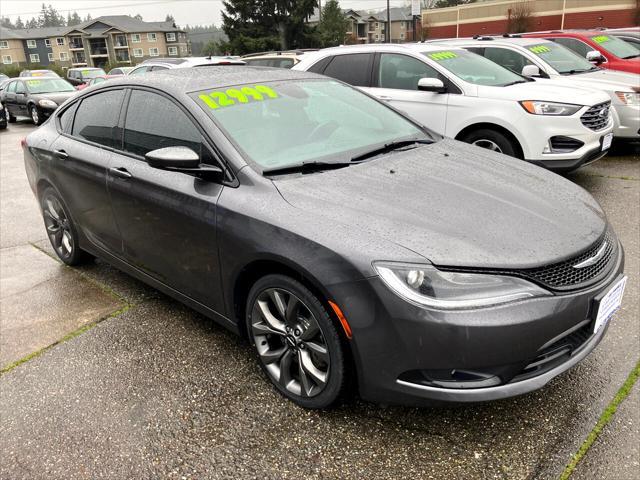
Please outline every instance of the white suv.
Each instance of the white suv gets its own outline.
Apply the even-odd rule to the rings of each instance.
[[[636,74],[599,68],[565,47],[552,41],[538,38],[520,38],[516,36],[486,37],[463,39],[441,40],[429,43],[464,48],[485,57],[510,70],[540,79],[549,79],[578,87],[584,87],[601,89],[608,94],[611,101],[614,124],[614,134],[615,138],[635,141],[640,139],[640,77]]]
[[[128,75],[140,75],[152,71],[156,71],[180,68],[187,68],[203,66],[222,65],[245,65],[246,63],[236,57],[213,57],[193,57],[171,58],[167,58],[149,59],[144,61],[128,73]]]
[[[427,44],[405,44],[401,45],[370,45],[337,47],[306,55],[293,69],[322,73],[354,85],[408,114],[426,126],[443,135],[524,159],[557,171],[570,171],[604,156],[611,143],[613,125],[609,113],[610,98],[602,91],[565,87],[550,83],[541,84],[516,74],[480,56],[464,50]]]

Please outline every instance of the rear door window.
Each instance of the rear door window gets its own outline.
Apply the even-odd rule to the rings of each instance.
[[[77,102],[68,108],[61,114],[59,116],[60,127],[63,132],[70,134],[72,128],[74,115],[80,102]]]
[[[15,87],[15,93],[19,94],[20,93],[25,93],[26,91],[24,84],[20,81],[14,83],[17,85]]]
[[[124,94],[124,90],[110,90],[84,98],[77,110],[73,124],[72,135],[76,137],[100,144],[112,148],[120,148],[121,142],[117,127]]]
[[[488,59],[515,73],[520,74],[525,66],[530,65],[535,65],[523,55],[518,52],[506,48],[494,47],[485,47],[484,56]]]
[[[372,62],[374,53],[362,53],[356,54],[336,55],[324,70],[324,74],[350,84],[354,86],[369,87],[371,83],[371,74]]]
[[[16,86],[18,82],[14,81],[15,82],[12,82],[8,85],[7,89],[6,89],[8,93],[15,93],[16,87]]]

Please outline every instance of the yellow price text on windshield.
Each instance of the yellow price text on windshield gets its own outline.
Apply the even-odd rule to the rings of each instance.
[[[42,82],[39,80],[29,80],[26,82],[28,86],[37,86],[41,84]]]
[[[255,85],[252,87],[248,86],[239,88],[231,88],[223,91],[219,90],[209,92],[205,94],[200,94],[199,97],[209,108],[214,109],[257,101],[262,101],[268,99],[278,98],[278,94],[272,89],[264,85]]]
[[[600,35],[598,36],[592,37],[592,40],[597,43],[603,43],[609,41],[610,39],[608,36],[604,35]]]
[[[533,46],[529,48],[530,51],[536,54],[546,53],[551,51],[552,50],[548,47],[544,45],[536,45],[538,46]]]
[[[441,52],[437,52],[428,55],[431,59],[438,61],[446,60],[456,58],[459,56],[455,53],[450,51],[445,51]]]

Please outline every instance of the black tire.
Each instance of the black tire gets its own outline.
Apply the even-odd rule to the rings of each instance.
[[[43,115],[35,105],[31,105],[29,108],[29,113],[30,117],[35,125],[37,126],[41,125],[44,121]]]
[[[249,341],[254,346],[258,361],[266,376],[281,394],[301,407],[312,409],[325,409],[335,404],[343,393],[346,374],[344,353],[338,333],[327,311],[320,300],[308,289],[298,281],[283,275],[275,274],[263,277],[256,282],[249,292],[246,309],[246,325]],[[267,304],[267,308],[277,316],[282,312],[282,321],[279,332],[271,328],[271,323],[266,322],[260,303]],[[280,308],[275,302],[274,293],[280,296]],[[318,373],[323,373],[325,381],[316,381],[322,376]],[[265,359],[272,359],[268,367]],[[290,358],[284,368],[285,358]],[[323,356],[316,356],[316,352],[320,352]],[[289,334],[283,331],[290,328]],[[280,355],[279,359],[275,361],[276,355]],[[299,306],[295,310],[296,300]],[[285,353],[278,353],[281,348]],[[281,372],[286,369],[287,375]],[[317,347],[325,347],[323,351]]]
[[[485,148],[514,157],[518,157],[518,149],[511,139],[504,134],[498,131],[490,129],[478,129],[465,135],[461,140],[467,143],[474,144],[482,148]]]
[[[16,117],[11,114],[8,109],[6,110],[7,118],[8,123],[15,123],[17,119],[16,118]]]
[[[62,262],[70,266],[78,265],[90,260],[94,257],[79,248],[79,244],[77,230],[70,216],[66,206],[55,190],[51,187],[47,187],[42,193],[41,198],[41,206],[48,237],[55,252]]]

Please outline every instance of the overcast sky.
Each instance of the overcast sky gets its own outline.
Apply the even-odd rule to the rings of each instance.
[[[111,15],[126,14],[133,15],[140,13],[146,21],[162,21],[168,13],[173,15],[179,25],[214,24],[220,25],[221,19],[222,0],[77,0],[44,0],[47,5],[50,4],[66,17],[68,11],[77,11],[83,19],[89,12],[94,19],[101,15]],[[1,0],[0,5],[0,16],[7,16],[14,22],[18,15],[24,20],[37,16],[41,7],[43,0]],[[340,0],[341,8],[366,9],[374,9],[386,7],[386,0]],[[400,6],[410,3],[405,0],[390,0],[391,6]]]

